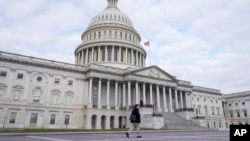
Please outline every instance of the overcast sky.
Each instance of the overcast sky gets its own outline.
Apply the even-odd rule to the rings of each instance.
[[[119,0],[118,5],[119,9],[128,15],[133,22],[134,27],[138,31],[142,38],[141,45],[148,40],[150,40],[152,65],[157,65],[178,79],[189,81],[194,85],[217,89],[225,94],[246,91],[250,91],[250,0]],[[77,45],[81,43],[80,37],[83,31],[87,28],[92,17],[105,9],[107,5],[107,0],[0,0],[0,51],[15,53],[53,60],[71,63],[75,63],[74,51]],[[147,58],[147,65],[149,65],[149,55]]]

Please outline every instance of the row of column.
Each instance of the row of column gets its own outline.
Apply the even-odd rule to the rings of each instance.
[[[171,112],[173,112],[173,108],[177,109],[186,107],[187,108],[191,107],[191,98],[190,94],[187,93],[187,91],[179,90],[173,87],[156,85],[156,100],[157,105],[155,105],[159,112],[160,111],[161,111],[160,89],[162,89],[163,95],[163,108],[165,112],[168,112],[168,108]],[[126,107],[132,105],[131,92],[131,83],[129,80],[127,83],[127,90],[126,87],[126,83],[122,84],[123,89],[122,94],[122,107]],[[149,84],[149,103],[146,103],[146,83],[142,83],[142,101],[146,104],[154,105],[153,100],[153,84]],[[98,79],[98,102],[97,108],[102,109],[101,100],[102,79]],[[93,78],[89,78],[89,84],[88,103],[89,107],[92,107],[92,88]],[[106,95],[107,93],[106,100],[106,108],[110,110],[110,80],[107,80],[107,88]],[[135,83],[135,103],[138,104],[140,103],[139,84],[138,80]],[[118,111],[119,106],[118,105],[118,81],[115,81],[115,107]],[[166,89],[168,89],[168,97],[169,101],[167,102],[167,98]],[[127,105],[125,105],[126,103],[126,91],[127,93]],[[173,95],[175,100],[173,103]],[[167,105],[167,104],[169,102],[169,109]],[[178,94],[178,90],[179,92],[179,97]],[[184,106],[184,102],[185,100],[185,104]],[[175,107],[172,106],[175,105]]]
[[[109,62],[107,61],[115,62],[119,62],[119,63],[123,62],[123,63],[135,65],[140,67],[144,67],[145,65],[145,55],[139,51],[137,50],[130,49],[125,47],[115,46],[97,46],[99,47],[95,47],[84,49],[78,52],[76,56],[76,64],[80,65],[97,62]]]

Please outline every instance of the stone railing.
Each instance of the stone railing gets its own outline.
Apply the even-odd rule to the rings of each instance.
[[[217,94],[221,95],[221,94],[220,90],[208,88],[198,86],[194,86],[193,89],[193,91],[197,91],[206,92]]]
[[[174,110],[176,111],[174,112],[194,112],[194,108],[179,108]]]
[[[30,56],[28,56],[17,54],[4,52],[0,51],[0,58],[2,59],[6,59],[22,63],[23,62],[31,64],[38,64],[42,66],[44,66],[56,68],[60,68],[76,70],[82,71],[85,70],[85,66],[80,66],[68,63],[61,62],[52,60],[43,59]]]
[[[189,119],[194,120],[203,120],[207,118],[203,116],[194,116],[196,117],[192,117]]]

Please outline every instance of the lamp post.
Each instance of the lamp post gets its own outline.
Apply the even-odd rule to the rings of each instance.
[[[198,120],[198,109],[196,109],[197,118]]]
[[[6,116],[4,117],[3,128],[5,128],[5,124],[7,117]]]

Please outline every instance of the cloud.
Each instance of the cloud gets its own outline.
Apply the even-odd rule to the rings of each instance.
[[[151,44],[151,57],[153,65],[157,65],[178,78],[189,81],[196,85],[218,89],[225,93],[229,93],[250,90],[249,84],[250,80],[249,71],[250,73],[250,23],[249,10],[250,1],[246,0],[234,1],[236,0],[211,0],[207,1],[193,0],[186,1],[180,0],[119,0],[118,5],[120,10],[128,15],[133,22],[134,27],[138,31],[142,38],[141,44],[149,40]],[[1,0],[0,5],[0,50],[5,51],[65,62],[74,63],[74,51],[77,45],[81,43],[81,35],[88,26],[92,17],[106,8],[107,4],[105,0],[90,0],[86,1],[70,0],[31,0]],[[146,64],[149,65],[149,53]],[[149,48],[144,48],[148,52]]]

